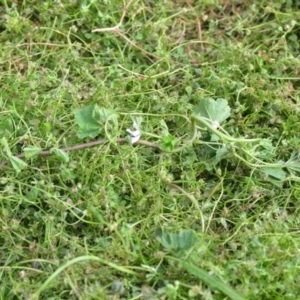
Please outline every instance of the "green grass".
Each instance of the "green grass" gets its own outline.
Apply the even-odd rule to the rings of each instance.
[[[299,83],[300,19],[298,1],[227,1],[217,0],[195,1],[16,1],[2,0],[0,4],[0,120],[1,162],[9,161],[0,168],[0,299],[299,299],[300,238],[299,232],[300,166],[299,137],[300,87]],[[209,99],[226,99],[230,110],[229,118],[221,120],[221,128],[213,129],[210,122],[197,113],[197,107]],[[91,105],[97,105],[101,112],[95,134],[80,138],[77,114]],[[136,146],[116,140],[127,136],[126,129],[133,129],[132,120],[141,118],[142,142]],[[56,151],[53,155],[37,156],[25,159],[27,166],[12,156],[39,149]],[[57,150],[99,139],[109,140],[96,146],[66,153]],[[84,121],[95,123],[90,114]]]

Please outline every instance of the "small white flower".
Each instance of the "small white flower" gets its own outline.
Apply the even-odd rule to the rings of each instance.
[[[135,123],[134,121],[133,126],[135,130],[133,131],[129,129],[126,130],[129,134],[131,138],[131,143],[133,144],[135,143],[140,139],[141,133],[139,130],[138,126],[136,122]]]
[[[218,121],[214,121],[212,122],[212,126],[214,129],[218,129],[220,127],[220,123]]]

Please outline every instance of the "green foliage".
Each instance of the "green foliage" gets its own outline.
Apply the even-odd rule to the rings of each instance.
[[[261,170],[262,172],[275,178],[282,181],[286,178],[286,172],[283,171],[282,168],[273,168],[263,167],[265,168],[261,168]]]
[[[0,299],[212,299],[299,299],[299,212],[300,199],[299,118],[299,22],[299,5],[297,1],[57,1],[33,1],[5,1],[0,5],[1,27],[0,77],[1,81],[0,114],[0,183],[1,213],[0,250],[2,254],[0,269]],[[141,131],[140,142],[132,145],[127,129],[134,130],[133,121]],[[87,143],[95,143],[93,148],[86,148]],[[51,151],[51,157],[45,155],[45,151]],[[94,139],[105,141],[98,144]]]
[[[90,105],[83,108],[76,112],[75,119],[80,129],[77,132],[77,136],[82,139],[87,137],[94,138],[102,132],[104,127],[106,128],[112,127],[116,130],[118,126],[118,116],[117,112],[112,109],[100,107],[97,105]],[[109,125],[112,123],[112,126]]]
[[[97,115],[98,111],[96,108],[96,105],[89,105],[76,112],[75,117],[77,123],[79,127],[79,129],[77,133],[77,136],[82,139],[87,137],[94,138],[101,132],[100,119],[99,115]]]
[[[36,146],[30,145],[28,146],[23,149],[25,156],[26,159],[33,158],[31,157],[36,157],[42,150],[41,148]]]
[[[13,122],[11,118],[9,117],[1,117],[0,115],[0,137],[4,137],[5,135],[9,134],[9,135],[13,133],[14,129]]]
[[[191,263],[184,261],[182,261],[181,264],[189,273],[195,276],[200,280],[203,281],[213,288],[214,288],[221,291],[231,299],[234,300],[241,300],[245,299],[245,298],[241,296],[233,289],[222,282],[222,281],[203,270],[197,267]]]
[[[178,251],[184,250],[188,250],[194,246],[197,241],[197,239],[193,231],[189,230],[183,230],[179,232],[179,234],[170,233],[166,233],[162,234],[162,235],[159,240],[160,240],[161,244],[165,247],[167,251],[174,251],[175,253]]]
[[[27,167],[27,163],[22,160],[19,158],[14,156],[10,156],[9,159],[10,162],[17,173],[21,172],[23,170]]]
[[[161,142],[159,146],[161,150],[166,151],[173,151],[176,144],[176,142],[175,137],[171,135],[167,135],[167,136],[162,137]]]
[[[114,110],[110,109],[103,108],[96,105],[95,106],[92,113],[92,118],[95,120],[100,124],[105,123],[111,120],[113,122],[114,126],[118,126],[118,120],[117,122],[118,115]]]
[[[7,139],[4,137],[2,137],[1,140],[1,144],[3,147],[3,148],[9,157],[10,156],[12,155],[12,154],[10,150],[10,147],[9,147]]]
[[[51,153],[53,153],[55,157],[59,159],[60,161],[65,162],[69,162],[69,157],[68,153],[60,149],[54,148],[52,150],[51,148]]]
[[[219,98],[215,100],[211,98],[207,98],[207,99],[200,100],[198,104],[194,107],[194,114],[199,115],[205,118],[206,118],[212,122],[216,122],[220,124],[227,119],[230,115],[230,108],[227,100],[220,98]]]
[[[289,159],[284,166],[292,173],[298,172],[299,174],[300,172],[300,155],[299,151],[293,151]]]

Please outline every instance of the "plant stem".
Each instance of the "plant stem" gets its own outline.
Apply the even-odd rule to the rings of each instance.
[[[243,143],[244,142],[257,142],[261,140],[261,138],[252,139],[236,138],[230,136],[222,133],[218,130],[214,128],[211,124],[199,116],[193,115],[192,118],[193,119],[198,122],[199,122],[209,129],[211,131],[221,138],[228,141],[233,142]]]

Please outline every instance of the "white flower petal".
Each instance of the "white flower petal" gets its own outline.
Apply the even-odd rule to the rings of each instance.
[[[140,138],[140,135],[133,137],[131,137],[131,143],[133,144],[137,142]]]
[[[133,131],[129,129],[126,130],[129,134],[131,138],[131,143],[133,144],[139,140],[141,135],[141,134],[135,121],[133,125],[133,126],[136,130]]]

